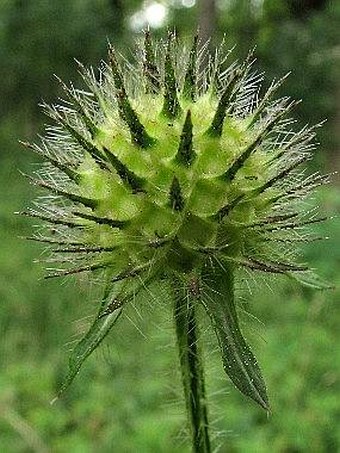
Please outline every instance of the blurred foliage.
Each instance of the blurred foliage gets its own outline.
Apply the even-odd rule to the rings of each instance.
[[[61,93],[53,74],[80,84],[75,58],[94,67],[104,57],[107,38],[121,49],[132,44],[137,33],[130,28],[131,18],[148,4],[137,0],[58,0],[3,0],[0,4],[0,136],[1,149],[0,183],[1,187],[0,216],[1,247],[0,252],[0,330],[2,338],[0,360],[0,448],[6,452],[119,452],[156,452],[186,452],[188,448],[181,430],[184,419],[181,400],[180,378],[176,373],[177,360],[168,309],[163,303],[153,308],[153,301],[131,310],[128,319],[124,319],[99,353],[92,357],[65,398],[50,406],[66,367],[67,353],[95,308],[97,285],[90,290],[81,282],[44,282],[42,266],[32,262],[44,248],[17,238],[31,233],[31,222],[12,214],[27,205],[34,191],[20,175],[18,169],[31,171],[34,159],[20,148],[17,139],[32,139],[42,130],[43,118],[37,106],[41,99],[55,100]],[[244,401],[226,380],[217,357],[212,353],[206,357],[209,390],[213,400],[212,412],[217,442],[222,444],[220,452],[336,452],[340,450],[340,409],[338,404],[340,385],[339,329],[340,317],[338,308],[340,275],[339,223],[336,219],[317,226],[321,235],[330,236],[329,240],[306,247],[305,256],[337,289],[327,292],[313,292],[284,281],[271,283],[272,290],[257,289],[255,283],[252,297],[247,296],[247,309],[265,323],[265,328],[247,314],[243,316],[249,339],[254,346],[267,378],[274,414],[268,418],[249,402]],[[255,43],[259,69],[266,71],[268,77],[279,77],[293,70],[282,92],[304,100],[297,112],[301,123],[331,119],[320,133],[322,159],[327,166],[334,169],[339,140],[333,118],[339,115],[339,39],[340,3],[333,1],[315,2],[226,0],[218,2],[217,21],[213,43],[218,42],[226,31],[229,45],[237,44],[234,57],[243,57]],[[192,35],[199,20],[199,7],[192,2],[160,1],[167,9],[166,21],[154,33],[159,37],[167,27],[175,25],[181,35]],[[339,190],[329,186],[316,201],[331,216],[340,211]]]

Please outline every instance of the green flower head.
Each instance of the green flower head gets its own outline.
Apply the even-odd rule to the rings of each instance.
[[[201,303],[212,322],[221,350],[224,369],[237,388],[268,410],[266,389],[259,366],[240,330],[233,294],[234,281],[240,268],[262,273],[285,274],[313,284],[308,266],[298,261],[298,243],[316,239],[305,227],[321,220],[315,212],[307,209],[305,199],[315,187],[326,183],[328,178],[317,173],[307,176],[302,166],[311,156],[315,127],[305,127],[294,133],[289,113],[296,103],[288,98],[272,98],[284,79],[272,83],[266,91],[261,88],[262,75],[254,72],[252,52],[243,63],[226,64],[230,57],[223,44],[211,55],[195,36],[191,49],[183,47],[172,32],[164,42],[153,42],[146,31],[143,44],[138,48],[134,62],[127,62],[110,47],[108,63],[103,63],[96,77],[92,70],[81,69],[89,91],[80,90],[62,84],[68,99],[60,105],[44,106],[53,121],[41,143],[27,146],[45,159],[45,164],[31,180],[46,193],[25,214],[44,220],[44,225],[31,239],[50,244],[53,269],[48,269],[48,278],[85,272],[98,274],[105,288],[105,294],[98,308],[98,313],[89,331],[76,347],[70,360],[70,370],[63,389],[71,382],[85,359],[105,337],[126,305],[143,289],[158,280],[168,286],[179,311],[182,301],[190,300],[193,306]]]

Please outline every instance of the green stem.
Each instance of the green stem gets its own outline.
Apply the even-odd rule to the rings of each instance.
[[[182,377],[188,417],[191,430],[192,442],[192,449],[193,453],[211,453],[208,429],[208,422],[204,380],[202,364],[197,344],[197,324],[195,312],[195,297],[188,292],[181,291],[182,282],[177,281],[174,285],[175,295],[174,316]]]

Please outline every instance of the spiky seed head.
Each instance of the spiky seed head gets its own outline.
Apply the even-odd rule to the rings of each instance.
[[[308,267],[296,261],[298,243],[316,239],[304,228],[320,219],[314,211],[306,210],[304,200],[314,188],[327,182],[327,177],[316,174],[306,177],[302,165],[311,157],[315,127],[305,127],[295,133],[292,129],[292,122],[286,115],[295,104],[286,98],[271,99],[281,81],[273,84],[259,97],[262,75],[254,72],[251,54],[243,64],[235,62],[225,69],[227,55],[221,46],[208,66],[202,68],[202,61],[206,61],[206,47],[195,38],[189,49],[181,49],[171,33],[165,42],[153,42],[148,31],[134,64],[128,64],[109,46],[109,63],[100,70],[99,81],[93,75],[93,71],[82,71],[88,86],[88,93],[62,84],[68,99],[67,103],[44,108],[56,124],[49,127],[40,145],[28,145],[47,162],[32,181],[49,192],[49,197],[43,197],[26,214],[42,219],[47,225],[31,239],[51,244],[54,263],[60,257],[60,267],[48,272],[48,277],[105,270],[106,294],[95,323],[109,319],[113,312],[124,305],[140,286],[159,278],[165,279],[175,273],[197,276],[197,289],[209,266],[221,266],[231,273],[241,267],[260,272],[293,275],[308,275]],[[266,396],[262,383],[250,396],[266,408]],[[249,395],[232,373],[227,371],[240,390]],[[258,376],[260,372],[254,361],[253,372]],[[246,349],[240,337],[234,337]],[[93,350],[95,341],[84,356]],[[236,323],[236,315],[229,320]],[[125,285],[116,287],[124,280]]]

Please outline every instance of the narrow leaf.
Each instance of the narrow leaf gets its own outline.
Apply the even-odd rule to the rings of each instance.
[[[104,339],[119,318],[122,312],[122,308],[119,309],[107,314],[105,317],[101,317],[101,313],[98,315],[88,331],[72,351],[69,361],[69,367],[68,372],[59,390],[57,398],[64,394],[80,371],[82,366],[85,361]]]
[[[215,331],[222,354],[223,368],[227,374],[239,391],[253,400],[266,410],[269,410],[269,404],[264,380],[258,363],[249,346],[243,336],[240,328],[234,300],[233,277],[233,270],[231,266],[222,266],[216,262],[207,261],[206,265],[202,272],[203,282],[203,289],[202,302],[210,318]]]

